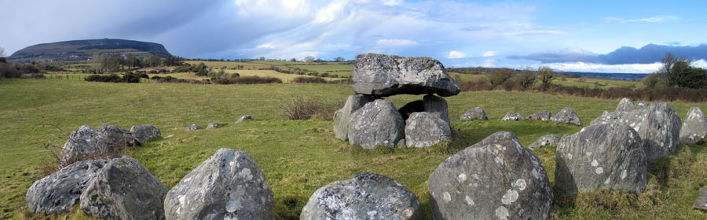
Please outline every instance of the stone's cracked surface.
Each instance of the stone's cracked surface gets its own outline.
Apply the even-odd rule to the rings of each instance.
[[[419,57],[421,58],[401,57],[392,55],[370,54],[362,54],[357,56],[353,71],[353,87],[356,93],[370,95],[385,97],[398,94],[428,94],[435,93],[444,97],[456,95],[461,91],[459,87],[447,73],[441,62],[430,58]]]
[[[643,192],[647,183],[647,158],[638,135],[631,127],[620,123],[592,125],[575,134],[562,137],[557,147],[556,158],[557,167],[555,171],[555,184],[556,188],[568,194],[576,194],[580,192],[590,192],[601,188],[622,189],[638,193]],[[623,181],[610,181],[619,179]]]
[[[312,195],[302,211],[300,218],[304,220],[335,219],[424,219],[421,206],[416,196],[403,186],[392,179],[385,176],[372,173],[362,173],[356,175],[353,179],[337,181],[327,185],[319,189]]]
[[[428,179],[428,186],[434,219],[544,219],[548,218],[553,197],[547,174],[538,157],[529,149],[522,146],[515,135],[509,132],[498,132],[489,136],[480,142],[469,147],[448,158],[438,166]],[[465,181],[461,182],[461,174],[467,177]]]
[[[188,174],[167,193],[164,204],[167,219],[274,219],[273,206],[273,193],[265,181],[265,175],[252,157],[245,152],[222,148],[196,168]]]

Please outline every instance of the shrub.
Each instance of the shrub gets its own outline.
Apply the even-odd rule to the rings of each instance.
[[[505,71],[501,71],[490,75],[489,77],[489,81],[492,87],[494,87],[498,86],[502,84],[508,80],[513,76],[513,73],[509,70]]]
[[[320,77],[297,77],[292,80],[293,83],[327,83],[325,82],[327,81]]]
[[[327,103],[319,99],[312,98],[306,97],[294,97],[289,101],[285,103],[282,107],[284,116],[291,120],[305,120],[309,119],[332,120],[334,113],[339,107],[343,105],[342,103]]]
[[[104,75],[100,75],[94,74],[96,75],[92,75],[88,76],[84,79],[85,81],[102,82],[122,82],[122,81],[121,77],[115,74]]]

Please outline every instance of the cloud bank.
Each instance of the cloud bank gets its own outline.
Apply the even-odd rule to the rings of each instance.
[[[573,62],[592,63],[613,65],[618,64],[652,64],[660,61],[668,52],[678,57],[683,57],[694,60],[707,60],[707,45],[703,44],[698,46],[676,46],[649,44],[638,49],[631,47],[622,47],[607,54],[596,54],[582,50],[566,50],[555,52],[535,53],[524,56],[509,56],[510,59],[523,59],[537,61],[544,63],[554,63]]]

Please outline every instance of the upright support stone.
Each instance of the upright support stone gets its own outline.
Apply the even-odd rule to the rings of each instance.
[[[364,105],[363,107],[355,111],[351,116],[351,123],[348,132],[349,144],[360,146],[366,149],[372,149],[379,146],[395,147],[400,139],[404,139],[404,132],[405,122],[393,104],[389,101],[381,99],[377,99]]]

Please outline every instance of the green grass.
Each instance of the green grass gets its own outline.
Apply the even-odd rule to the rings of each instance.
[[[525,116],[540,110],[556,111],[564,107],[573,107],[586,125],[605,110],[613,110],[619,101],[533,93],[492,91],[484,92],[465,92],[448,99],[451,119],[458,119],[465,110],[481,105],[491,119],[487,121],[453,122],[456,139],[427,149],[380,149],[365,151],[334,138],[332,121],[311,120],[301,121],[287,121],[281,114],[281,106],[293,97],[306,96],[338,103],[354,92],[347,85],[321,84],[208,85],[143,83],[137,84],[99,83],[76,80],[0,80],[0,130],[0,218],[28,218],[43,219],[43,215],[29,213],[23,196],[32,182],[42,177],[42,168],[50,159],[42,146],[46,144],[62,145],[67,137],[54,127],[38,125],[43,123],[55,125],[69,133],[84,124],[96,127],[102,123],[112,123],[128,129],[133,124],[151,123],[161,129],[163,136],[174,135],[125,152],[139,160],[167,186],[172,187],[185,175],[220,148],[225,147],[244,151],[253,156],[266,174],[266,179],[275,195],[275,211],[280,218],[296,217],[315,190],[333,181],[347,179],[357,172],[374,172],[391,177],[416,193],[428,215],[430,208],[426,182],[429,175],[445,158],[495,132],[504,130],[514,132],[525,146],[546,134],[569,134],[579,131],[579,127],[532,121],[502,122],[498,120],[508,111],[516,111]],[[650,182],[647,192],[639,195],[614,191],[604,191],[580,194],[576,199],[557,198],[551,214],[558,219],[630,218],[705,219],[707,214],[689,208],[697,195],[697,188],[707,180],[707,153],[704,146],[682,146],[678,153],[650,167]],[[552,182],[554,178],[554,147],[535,150],[545,166]],[[225,128],[184,132],[183,128],[192,123],[203,125],[217,121],[229,123]],[[683,118],[691,105],[707,109],[707,103],[677,103],[669,103]],[[388,98],[398,107],[423,96],[405,95]],[[82,219],[89,218],[76,209],[72,212],[48,217]],[[257,120],[232,125],[243,114],[251,114]],[[286,202],[297,201],[293,207]]]

